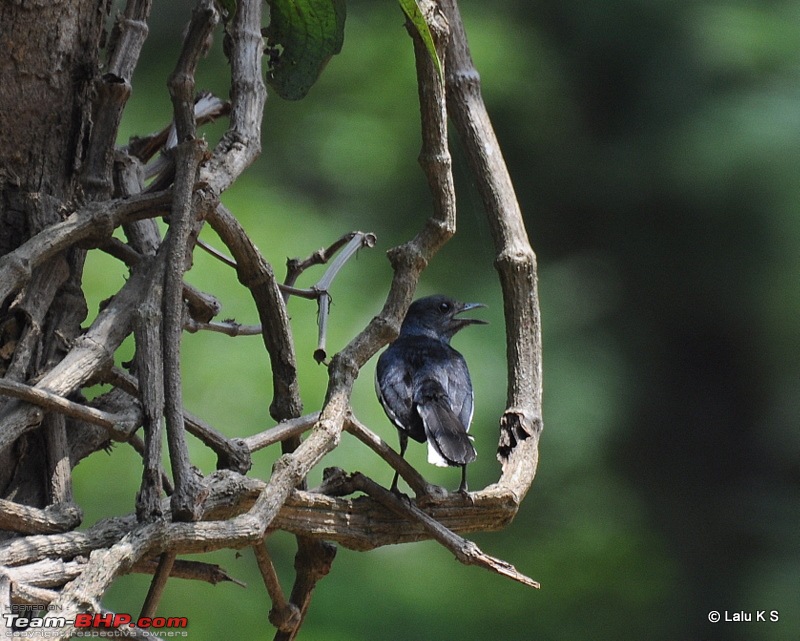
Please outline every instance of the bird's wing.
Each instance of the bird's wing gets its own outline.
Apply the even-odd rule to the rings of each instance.
[[[438,466],[454,465],[465,465],[475,460],[477,454],[461,420],[453,411],[447,394],[439,382],[429,377],[417,390],[415,396],[415,407],[423,423],[428,443],[428,462]]]
[[[415,421],[412,404],[412,381],[407,362],[402,358],[391,347],[378,358],[375,381],[376,391],[380,402],[391,421],[399,428],[417,440],[424,441],[424,434],[413,434]]]
[[[459,352],[451,348],[451,353],[445,373],[447,375],[438,377],[446,394],[450,400],[450,406],[453,412],[459,419],[465,430],[469,431],[473,415],[474,394],[470,376],[465,360]]]

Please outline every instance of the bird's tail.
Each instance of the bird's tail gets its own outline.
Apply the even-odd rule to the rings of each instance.
[[[416,407],[423,423],[428,444],[428,461],[434,465],[443,466],[467,465],[476,459],[477,453],[467,432],[467,428],[450,407],[448,398],[442,387],[437,384],[438,390],[426,389]]]

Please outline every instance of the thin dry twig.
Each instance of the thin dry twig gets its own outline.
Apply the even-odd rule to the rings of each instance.
[[[319,411],[293,419],[288,419],[271,428],[254,435],[243,438],[242,440],[251,453],[280,442],[296,438],[313,427],[319,419]]]
[[[153,617],[156,611],[167,582],[172,572],[177,556],[175,552],[169,551],[161,554],[158,563],[157,569],[153,576],[150,586],[140,613],[140,617]]]
[[[420,473],[376,434],[360,421],[351,413],[346,422],[345,429],[351,434],[357,438],[385,460],[406,481],[417,496],[442,497],[447,493],[440,487],[430,484],[424,479]]]
[[[199,238],[197,240],[197,245],[207,253],[229,267],[236,268],[236,262],[231,258],[215,248],[203,240]]]
[[[209,331],[226,335],[231,337],[246,336],[254,336],[261,335],[263,330],[260,325],[243,325],[234,321],[230,320],[218,322],[200,322],[190,317],[185,319],[184,324],[185,331],[192,333],[196,333],[200,331]]]
[[[178,578],[188,580],[194,580],[216,585],[223,582],[230,582],[242,587],[247,587],[246,583],[232,576],[218,565],[209,563],[177,559],[173,564],[170,574],[170,578]],[[143,560],[135,564],[130,570],[135,573],[154,574],[158,571],[160,562],[153,560]]]
[[[294,629],[299,623],[301,618],[299,609],[287,600],[280,584],[278,576],[266,547],[266,541],[252,546],[259,570],[272,603],[272,607],[269,614],[269,621],[279,630],[288,631]]]
[[[20,399],[43,408],[105,428],[114,439],[122,441],[127,440],[138,425],[141,425],[141,416],[135,407],[131,407],[130,411],[123,414],[107,412],[69,400],[57,394],[46,390],[5,379],[0,379],[0,394],[14,398]]]
[[[453,532],[412,503],[385,489],[364,475],[358,472],[348,475],[341,470],[326,470],[329,474],[324,488],[330,493],[362,491],[393,512],[410,520],[418,522],[430,535],[435,540],[454,553],[457,559],[465,565],[477,565],[533,588],[539,588],[540,584],[516,570],[513,565],[484,553],[474,543],[463,538]]]
[[[194,75],[201,56],[206,49],[213,29],[219,20],[219,14],[213,2],[209,0],[198,4],[193,13],[177,65],[168,82],[173,107],[178,143],[176,150],[176,173],[169,231],[166,242],[168,260],[164,277],[163,314],[164,416],[166,420],[167,440],[175,486],[171,504],[173,519],[196,521],[201,500],[201,487],[196,470],[192,467],[184,435],[182,376],[180,362],[180,349],[183,330],[183,279],[194,242],[196,206],[194,199],[195,183],[200,163],[205,153],[205,144],[195,139],[196,123],[194,116]]]

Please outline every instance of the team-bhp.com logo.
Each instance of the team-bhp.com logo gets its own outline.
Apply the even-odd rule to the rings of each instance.
[[[58,629],[71,625],[80,631],[84,630],[138,628],[149,630],[168,630],[185,629],[188,625],[188,619],[184,617],[143,617],[135,618],[126,613],[78,614],[73,621],[61,616],[55,616],[51,613],[45,617],[33,616],[29,613],[2,614],[7,630],[31,632],[48,629]]]

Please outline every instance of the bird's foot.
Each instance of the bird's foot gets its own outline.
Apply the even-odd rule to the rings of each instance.
[[[398,488],[396,480],[395,480],[389,490],[391,494],[395,496],[398,500],[403,501],[407,503],[411,503],[412,499],[410,496],[403,492]]]
[[[461,481],[457,493],[464,498],[465,502],[469,502],[469,504],[474,505],[474,502],[469,492],[468,487],[466,472],[466,465],[462,467],[462,472]]]
[[[399,472],[396,471],[394,475],[392,483],[390,487],[390,492],[396,495],[403,494],[399,491],[398,486],[399,476]]]

